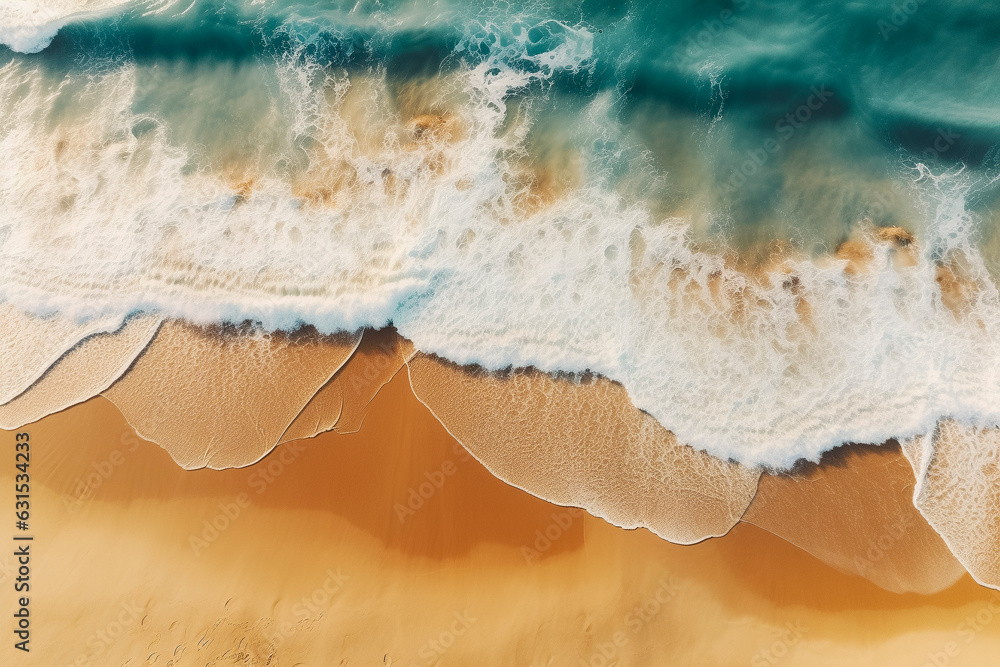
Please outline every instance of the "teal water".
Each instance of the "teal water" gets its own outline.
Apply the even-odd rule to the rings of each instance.
[[[28,58],[9,51],[3,59],[38,63],[53,77],[85,76],[90,72],[135,64],[147,83],[132,105],[137,114],[153,110],[168,118],[176,141],[218,149],[269,105],[269,69],[289,56],[328,67],[365,71],[377,68],[395,83],[493,59],[523,71],[540,71],[546,64],[537,58],[586,35],[588,55],[573,69],[560,69],[509,96],[529,98],[536,116],[554,115],[556,124],[604,94],[610,97],[608,116],[617,131],[615,137],[587,135],[573,138],[609,172],[621,176],[640,155],[648,159],[642,169],[673,173],[691,168],[691,153],[697,154],[700,186],[710,191],[712,208],[724,210],[734,240],[745,242],[772,236],[799,236],[803,242],[836,244],[860,215],[873,215],[881,225],[899,222],[879,204],[885,195],[839,179],[817,208],[787,172],[799,152],[812,155],[811,171],[847,169],[863,182],[897,177],[907,159],[984,169],[994,163],[998,132],[1000,8],[989,2],[782,2],[537,3],[359,2],[212,2],[127,2],[95,15],[69,19],[40,54]],[[673,210],[687,200],[697,186],[678,182],[653,197]],[[664,140],[657,123],[670,118],[687,136]],[[200,87],[193,80],[214,74],[223,87]],[[995,197],[992,189],[980,193],[984,206]],[[30,45],[35,49],[47,43],[44,35]]]

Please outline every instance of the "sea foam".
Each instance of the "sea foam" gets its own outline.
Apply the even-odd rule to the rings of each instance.
[[[14,51],[26,54],[38,53],[49,46],[59,31],[69,23],[97,17],[131,5],[146,11],[162,10],[174,4],[176,0],[6,0],[0,8],[0,43]]]

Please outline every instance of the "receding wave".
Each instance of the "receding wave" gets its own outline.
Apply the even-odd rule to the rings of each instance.
[[[94,334],[65,351],[59,350],[59,359],[54,363],[20,395],[0,406],[0,428],[14,429],[92,397],[107,388],[125,372],[146,347],[159,328],[161,320],[156,316],[142,315],[127,320],[118,331]],[[37,344],[39,335],[37,331],[30,344]]]
[[[645,527],[676,543],[688,544],[727,533],[743,514],[756,492],[759,471],[717,459],[678,442],[673,435],[631,404],[624,389],[602,378],[581,382],[559,381],[537,372],[498,377],[445,363],[420,353],[408,361],[411,383],[417,396],[442,420],[452,434],[497,476],[540,497],[565,505],[581,506],[621,527]]]
[[[252,330],[245,335],[222,328],[201,328],[170,321],[162,326],[147,350],[124,376],[102,393],[118,407],[140,435],[161,444],[181,466],[187,468],[240,466],[255,462],[269,452],[310,399],[347,360],[360,342],[361,333],[324,338],[309,330],[270,334]]]

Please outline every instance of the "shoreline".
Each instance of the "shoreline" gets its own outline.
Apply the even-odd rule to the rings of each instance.
[[[36,564],[35,647],[31,664],[72,664],[81,654],[77,647],[102,647],[90,664],[167,664],[222,664],[242,653],[249,664],[327,664],[331,656],[367,664],[467,664],[485,655],[507,655],[520,664],[599,664],[610,651],[621,664],[681,664],[696,658],[705,665],[753,664],[782,652],[781,664],[832,665],[849,658],[863,665],[919,664],[954,640],[966,662],[1000,651],[1000,622],[984,624],[965,644],[966,618],[988,613],[995,594],[963,575],[953,586],[935,595],[892,594],[861,578],[838,572],[789,542],[743,522],[724,537],[689,546],[672,545],[643,529],[626,530],[533,497],[498,480],[463,450],[410,391],[404,369],[377,394],[358,433],[330,433],[281,445],[256,465],[232,470],[181,470],[160,447],[139,439],[110,402],[98,397],[30,426],[37,451],[39,541],[47,556]],[[93,472],[102,478],[71,512],[63,501]],[[119,637],[106,645],[96,636],[122,624]],[[414,495],[424,500],[411,514],[398,512]]]

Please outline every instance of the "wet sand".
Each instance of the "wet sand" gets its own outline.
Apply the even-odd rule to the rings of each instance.
[[[140,440],[111,402],[99,397],[29,426],[33,450],[32,650],[28,656],[13,650],[10,635],[0,650],[0,663],[15,665],[776,665],[987,665],[1000,653],[1000,595],[975,584],[968,575],[937,595],[896,594],[828,566],[807,552],[753,525],[739,524],[726,536],[686,547],[670,544],[643,529],[629,531],[531,496],[496,479],[465,452],[412,394],[405,367],[376,397],[358,434],[330,433],[281,445],[256,465],[241,469],[183,471],[160,446]],[[0,584],[12,610],[12,556],[0,557]],[[4,465],[0,485],[12,488],[12,465]]]

